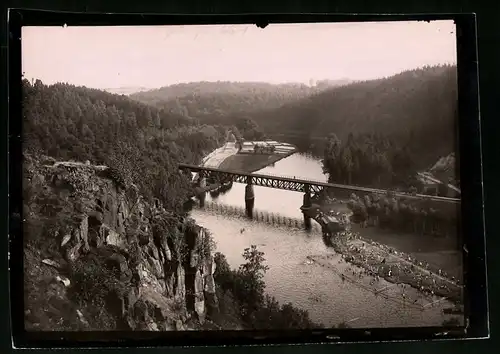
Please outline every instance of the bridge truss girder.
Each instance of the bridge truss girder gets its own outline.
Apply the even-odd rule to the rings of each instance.
[[[180,164],[179,169],[185,171],[198,172],[208,179],[213,180],[208,183],[223,183],[232,182],[247,183],[249,180],[254,185],[293,191],[302,192],[306,191],[306,186],[309,186],[309,192],[313,197],[319,195],[322,190],[326,189],[335,191],[337,190],[364,195],[369,194],[387,195],[390,191],[363,187],[351,186],[304,180],[296,180],[288,177],[254,174],[241,172],[225,171],[216,169],[184,164]],[[394,196],[403,198],[406,200],[415,200],[423,202],[430,206],[431,202],[438,209],[445,208],[449,214],[455,212],[460,206],[461,202],[460,198],[452,198],[423,195],[419,194],[415,195],[404,193],[391,192]]]
[[[220,171],[200,170],[200,172],[203,171],[203,177],[216,183],[225,183],[230,181],[240,183],[247,184],[251,183],[252,185],[272,188],[305,193],[306,187],[307,184],[309,186],[309,190],[312,196],[317,196],[325,187],[317,185],[304,183],[299,181],[279,179],[273,176],[266,177],[262,176],[251,176],[244,174],[233,173]]]

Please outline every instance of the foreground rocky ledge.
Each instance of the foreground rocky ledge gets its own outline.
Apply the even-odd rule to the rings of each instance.
[[[214,278],[215,265],[208,232],[187,219],[179,221],[177,217],[163,208],[157,199],[153,203],[145,202],[133,185],[125,188],[116,181],[111,170],[106,167],[74,162],[56,162],[51,158],[40,159],[27,155],[25,159],[25,179],[26,189],[24,217],[25,247],[26,324],[28,330],[66,330],[70,327],[79,330],[131,329],[136,330],[176,330],[200,328],[206,321],[207,313],[217,309]],[[98,318],[94,310],[103,305],[117,319],[116,328],[96,328],[91,318]],[[96,284],[106,278],[113,290],[102,304],[93,304],[93,294],[84,294],[105,284]],[[87,306],[75,302],[72,296],[85,299]]]

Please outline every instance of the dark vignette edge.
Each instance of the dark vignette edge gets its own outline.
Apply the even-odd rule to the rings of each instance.
[[[107,14],[63,12],[11,9],[9,13],[9,141],[9,208],[11,317],[13,341],[16,347],[69,347],[88,346],[93,347],[143,345],[149,346],[162,345],[177,346],[196,345],[267,344],[370,341],[411,340],[446,338],[478,338],[488,336],[488,317],[482,177],[480,124],[479,116],[478,79],[476,38],[476,21],[474,15],[441,14],[431,15],[316,15],[309,14],[293,15],[272,14],[268,15],[163,15]],[[429,21],[453,18],[457,25],[457,57],[459,113],[457,146],[460,152],[460,172],[463,188],[462,216],[463,252],[464,257],[466,328],[388,328],[309,331],[242,331],[169,333],[133,332],[82,332],[74,333],[52,332],[25,332],[24,326],[23,272],[22,209],[22,147],[21,26],[50,25],[54,26],[73,25],[118,25],[243,24],[255,24],[262,28],[271,23],[340,22],[355,21]]]

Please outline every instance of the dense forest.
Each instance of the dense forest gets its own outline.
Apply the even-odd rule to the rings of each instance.
[[[329,180],[333,182],[354,185],[381,187],[388,187],[418,182],[410,179],[415,173],[415,164],[407,146],[399,147],[393,141],[386,137],[378,135],[356,135],[350,134],[343,145],[335,134],[331,134],[325,147],[323,164],[325,172],[329,174]]]
[[[158,89],[131,94],[130,98],[177,114],[181,114],[187,117],[194,117],[211,120],[228,118],[224,121],[230,121],[231,116],[236,113],[240,114],[248,112],[277,108],[283,105],[309,96],[334,86],[342,85],[349,81],[320,81],[314,86],[309,86],[302,84],[283,84],[275,85],[267,83],[211,82],[184,83],[163,87]]]
[[[348,207],[353,211],[353,221],[364,226],[372,226],[400,233],[412,233],[422,236],[426,235],[433,236],[447,237],[457,235],[457,213],[444,213],[429,206],[424,206],[389,195],[383,196],[373,194],[368,195],[363,198],[353,195],[348,203]],[[460,248],[461,240],[457,237],[456,243]]]
[[[32,86],[28,81],[24,81],[24,147],[27,152],[46,155],[59,159],[83,161],[88,160],[94,164],[104,164],[119,170],[126,184],[134,183],[139,186],[142,194],[149,197],[157,197],[170,209],[176,209],[185,201],[188,188],[187,181],[177,170],[176,164],[181,160],[196,163],[206,153],[216,148],[224,138],[226,133],[225,128],[201,125],[196,125],[187,118],[169,113],[131,100],[124,96],[113,95],[102,91],[62,84],[47,86],[38,80]]]
[[[409,140],[413,139],[411,148],[421,157],[421,163],[426,167],[436,161],[438,157],[446,155],[453,151],[456,132],[457,98],[456,66],[443,65],[412,70],[387,78],[355,83],[342,87],[332,89],[262,114],[250,116],[268,134],[287,134],[301,136],[311,144],[318,143],[314,138],[323,138],[330,133],[335,133],[340,140],[345,141],[349,134],[378,134],[389,136],[399,145],[406,145]]]
[[[420,127],[421,124],[437,119],[446,121],[446,117],[453,113],[456,107],[457,94],[456,67],[449,65],[442,65],[408,70],[390,77],[354,83],[344,86],[330,89],[313,95],[262,115],[253,117],[266,131],[281,130],[304,133],[304,128],[317,136],[334,127],[340,138],[346,137],[349,132],[377,132],[398,133]],[[306,116],[308,124],[303,123]],[[273,119],[267,120],[271,115]]]
[[[384,188],[391,187],[413,188],[422,193],[422,185],[415,177],[416,172],[427,170],[437,173],[444,183],[460,184],[455,175],[454,152],[456,144],[457,101],[455,68],[451,66],[439,66],[406,72],[388,79],[356,84],[311,98],[311,102],[319,100],[315,107],[321,107],[319,101],[325,102],[330,94],[331,114],[339,113],[336,118],[320,120],[321,112],[317,116],[320,131],[328,131],[328,126],[337,127],[327,140],[324,149],[324,167],[331,181]],[[347,98],[350,89],[353,97],[363,98],[363,103],[358,105],[352,104],[350,113],[340,103],[334,108],[335,104]],[[372,89],[361,93],[356,93],[355,89],[361,90],[364,86]],[[448,161],[445,156],[453,156],[452,161]],[[374,121],[373,117],[384,117]],[[375,89],[380,93],[377,99]],[[341,143],[339,136],[344,139]]]

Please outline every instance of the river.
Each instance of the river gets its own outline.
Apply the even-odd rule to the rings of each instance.
[[[449,315],[442,315],[442,309],[451,305],[442,300],[432,304],[436,299],[425,299],[414,289],[403,288],[381,280],[377,288],[388,287],[384,294],[389,294],[389,298],[382,296],[348,281],[343,281],[337,273],[316,263],[309,262],[307,256],[330,256],[339,258],[337,271],[350,273],[345,269],[354,267],[340,260],[340,256],[324,244],[319,230],[307,232],[301,228],[295,228],[287,226],[276,226],[249,220],[242,216],[210,210],[194,209],[191,214],[198,224],[211,230],[217,246],[217,250],[226,255],[228,261],[233,268],[237,268],[243,261],[242,255],[244,248],[255,245],[265,253],[266,263],[270,268],[265,276],[266,291],[281,303],[291,302],[294,306],[307,310],[312,320],[330,327],[346,321],[352,327],[379,327],[440,326]],[[271,212],[292,218],[303,218],[300,209],[303,197],[301,193],[255,186],[255,210]],[[257,172],[323,181],[327,180],[319,160],[310,156],[297,153],[279,161],[275,164]],[[216,203],[239,207],[244,207],[244,184],[234,183],[232,189],[216,198]],[[416,308],[416,304],[428,304],[423,308]],[[208,194],[206,201],[210,202],[211,198]]]

